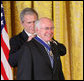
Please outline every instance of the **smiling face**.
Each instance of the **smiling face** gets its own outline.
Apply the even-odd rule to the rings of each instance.
[[[28,15],[29,14],[25,15],[24,16],[24,22],[22,22],[22,26],[23,25],[25,30],[30,33],[33,34],[35,33],[35,22],[37,19],[37,18],[36,14]]]
[[[41,20],[40,18],[40,28],[37,28],[37,32],[38,36],[46,42],[50,41],[52,39],[54,31],[54,27],[53,23],[50,19],[46,18],[42,18]]]

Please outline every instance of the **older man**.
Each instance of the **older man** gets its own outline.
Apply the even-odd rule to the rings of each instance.
[[[59,43],[56,41],[52,39],[54,31],[54,26],[52,20],[51,20],[48,18],[43,18],[39,19],[37,22],[36,20],[35,29],[37,34],[38,35],[29,42],[26,42],[18,52],[18,54],[20,54],[18,61],[17,79],[18,80],[64,80],[64,76],[62,71],[62,67],[60,57],[61,56],[66,54],[66,49],[64,45]]]

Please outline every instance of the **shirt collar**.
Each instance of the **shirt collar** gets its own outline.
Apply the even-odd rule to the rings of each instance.
[[[38,35],[36,33],[32,34],[28,32],[25,30],[24,30],[28,36],[34,35]]]
[[[47,44],[42,38],[37,35],[37,37],[44,41],[46,44],[50,45],[50,43],[49,40]]]
[[[28,36],[31,36],[32,34],[28,32],[25,30],[24,30]]]

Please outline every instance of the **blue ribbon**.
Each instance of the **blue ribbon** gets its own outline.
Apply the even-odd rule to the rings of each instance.
[[[42,40],[38,37],[37,36],[33,38],[36,40],[40,43],[50,51],[50,49],[51,49],[49,45],[48,45]]]
[[[46,50],[50,52],[51,49],[49,45],[48,45],[42,40],[38,37],[37,36],[33,38],[38,41],[40,43],[45,47],[48,49]],[[49,56],[52,68],[53,68],[53,60],[52,55],[51,57],[48,53]]]

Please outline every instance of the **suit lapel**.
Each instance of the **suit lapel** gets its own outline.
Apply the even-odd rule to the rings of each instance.
[[[45,61],[46,61],[50,68],[52,68],[51,65],[51,63],[49,57],[47,53],[47,51],[46,51],[44,46],[34,39],[34,43],[37,47],[37,48],[42,56],[43,56]]]
[[[57,57],[59,57],[57,45],[51,42],[51,44],[50,42],[51,48],[54,58],[53,70],[54,72],[57,66]]]
[[[28,40],[28,36],[24,30],[23,30],[21,34],[22,38],[24,41],[24,42]]]

